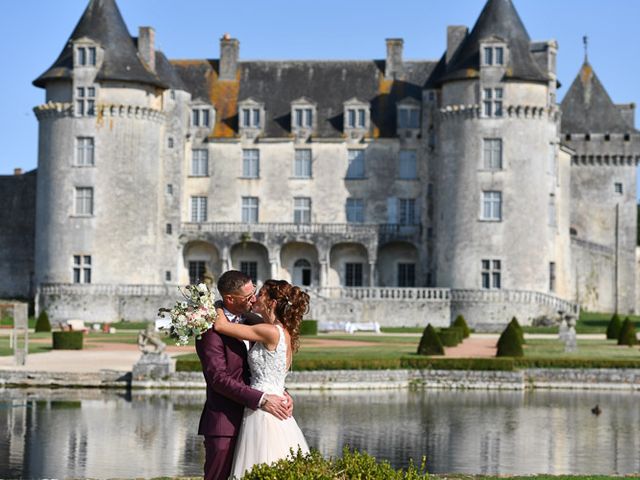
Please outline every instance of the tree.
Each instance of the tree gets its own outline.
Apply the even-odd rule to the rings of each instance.
[[[51,332],[51,325],[46,310],[43,310],[37,318],[35,326],[35,332]]]
[[[524,354],[520,337],[516,328],[512,322],[510,322],[502,333],[497,344],[497,357],[522,357]]]
[[[418,347],[417,354],[420,355],[444,355],[444,348],[438,335],[436,331],[432,325],[428,324],[424,331]]]
[[[456,327],[462,329],[463,333],[463,338],[468,338],[470,335],[470,330],[466,321],[463,315],[458,315],[453,323],[452,327]]]
[[[638,344],[638,341],[636,333],[634,323],[627,316],[622,325],[620,333],[618,340],[618,345],[622,345],[633,346]]]
[[[608,324],[606,334],[606,339],[613,339],[617,340],[620,336],[622,326],[622,322],[617,312],[612,315],[612,316]]]

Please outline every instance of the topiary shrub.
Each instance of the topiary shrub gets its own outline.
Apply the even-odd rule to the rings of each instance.
[[[463,329],[456,327],[452,327],[448,328],[443,328],[437,331],[438,335],[443,346],[450,347],[458,346],[457,345],[462,342],[463,338]]]
[[[622,345],[633,346],[638,344],[638,341],[635,329],[634,323],[627,317],[624,321],[621,327],[620,334],[618,340],[618,345]]]
[[[606,334],[607,339],[617,340],[619,339],[622,326],[622,321],[616,311],[612,316],[608,324]]]
[[[458,315],[454,321],[452,325],[454,327],[461,328],[463,332],[463,338],[467,338],[469,337],[471,332],[465,319],[463,315]]]
[[[429,323],[424,331],[418,347],[417,354],[420,355],[444,355],[444,349],[441,341],[435,329]]]
[[[300,327],[300,335],[305,336],[310,336],[318,334],[318,320],[302,320]]]
[[[55,331],[52,335],[52,348],[54,349],[79,350],[83,349],[83,332],[79,331]]]
[[[512,324],[518,334],[520,341],[521,345],[523,345],[526,343],[524,338],[524,334],[523,330],[518,321],[516,317],[514,316],[511,321],[510,324]]]
[[[51,325],[47,313],[44,309],[37,318],[35,326],[35,333],[42,332],[51,332]]]
[[[497,357],[522,357],[524,354],[519,334],[512,322],[510,322],[500,336],[497,345]]]

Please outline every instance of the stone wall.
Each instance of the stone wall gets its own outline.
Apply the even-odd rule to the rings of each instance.
[[[572,239],[572,258],[575,288],[575,300],[586,310],[611,312],[615,311],[615,251],[611,247],[574,239]]]
[[[34,271],[35,208],[36,198],[36,170],[21,175],[7,176],[0,176],[0,204],[4,208],[0,208],[0,298],[26,298],[32,296],[32,279]]]

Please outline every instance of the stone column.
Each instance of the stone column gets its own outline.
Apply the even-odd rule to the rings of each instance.
[[[369,286],[373,288],[376,284],[375,279],[375,262],[369,262]]]
[[[222,249],[221,259],[222,261],[222,266],[223,272],[226,271],[231,270],[232,266],[231,258],[230,254],[229,247],[225,245]]]

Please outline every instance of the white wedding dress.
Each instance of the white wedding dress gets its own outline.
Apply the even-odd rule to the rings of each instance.
[[[245,408],[243,419],[238,438],[235,451],[231,477],[239,479],[256,464],[265,463],[269,464],[289,456],[291,448],[295,454],[299,448],[306,454],[309,450],[307,443],[293,416],[285,420],[280,420],[274,416],[260,409],[256,410]],[[262,343],[255,343],[248,353],[248,362],[251,374],[251,387],[269,394],[283,395],[285,386],[285,378],[287,374],[287,350],[286,339],[282,326],[276,326],[280,333],[278,344],[274,351],[269,351]]]

